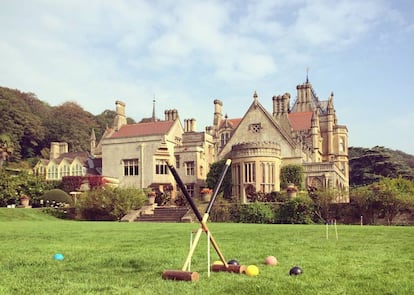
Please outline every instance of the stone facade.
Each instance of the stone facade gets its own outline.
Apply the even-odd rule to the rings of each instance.
[[[50,149],[50,159],[41,159],[35,166],[33,170],[36,175],[44,177],[47,180],[61,180],[65,176],[77,176],[96,175],[100,175],[102,165],[100,159],[94,158],[87,152],[68,152],[68,144],[65,142],[52,142]]]
[[[205,185],[205,180],[209,170],[210,164],[214,162],[214,142],[212,136],[204,132],[196,132],[196,119],[185,119],[183,128],[177,110],[165,110],[165,120],[156,119],[154,110],[152,118],[147,118],[136,124],[128,124],[118,125],[113,132],[101,140],[97,146],[101,146],[103,175],[119,179],[121,186],[131,186],[139,188],[149,188],[155,191],[176,193],[175,182],[166,165],[166,161],[172,163],[176,168],[191,195],[198,196],[200,191]],[[117,108],[117,116],[114,123],[121,121],[117,117],[125,117],[125,104],[122,108]]]
[[[233,195],[245,203],[247,191],[260,191],[266,193],[283,189],[280,182],[280,170],[284,165],[297,164],[304,166],[305,188],[329,188],[340,192],[336,202],[349,202],[348,133],[346,126],[338,124],[334,103],[333,93],[324,101],[319,100],[310,83],[306,82],[297,86],[296,100],[291,105],[291,95],[287,93],[272,97],[273,107],[272,113],[268,112],[260,102],[256,92],[253,96],[253,101],[242,118],[229,118],[223,114],[223,101],[214,100],[213,126],[206,126],[205,131],[196,132],[196,119],[186,119],[182,125],[177,110],[166,110],[164,120],[155,118],[155,100],[152,117],[143,119],[137,124],[127,124],[125,103],[116,100],[116,115],[113,128],[108,128],[98,142],[92,129],[91,139],[90,161],[99,159],[102,163],[102,176],[118,179],[121,186],[131,186],[139,188],[149,188],[156,191],[170,191],[173,195],[177,189],[173,177],[169,172],[165,162],[167,160],[175,166],[191,196],[197,196],[206,185],[205,180],[212,163],[222,159],[232,158]],[[46,175],[51,175],[48,169],[65,162],[76,163],[56,155],[67,154],[64,144],[56,144],[51,147],[51,154],[55,160],[43,160],[38,165],[37,169]]]
[[[291,109],[290,102],[291,95],[287,93],[272,98],[273,104],[273,114],[269,113],[259,101],[257,93],[253,94],[253,101],[243,118],[230,119],[222,114],[223,104],[219,99],[214,101],[215,109],[213,120],[213,125],[206,128],[215,140],[217,159],[232,158],[233,195],[246,202],[246,191],[260,191],[266,193],[280,190],[280,171],[283,166],[289,164],[298,164],[304,167],[305,185],[307,189],[326,188],[337,191],[336,202],[349,202],[348,134],[346,126],[338,125],[332,93],[326,101],[320,101],[310,84],[307,80],[306,83],[297,86],[297,97]]]

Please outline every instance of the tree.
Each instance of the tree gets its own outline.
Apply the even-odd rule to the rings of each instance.
[[[399,213],[401,209],[409,208],[413,208],[414,200],[414,182],[405,179],[401,178],[394,179],[386,178],[377,183],[371,185],[370,188],[377,196],[380,202],[381,207],[380,209],[384,216],[387,220],[388,225],[391,225],[394,218]]]
[[[303,173],[304,171],[303,166],[299,165],[289,164],[290,165],[286,165],[281,168],[280,177],[281,187],[286,189],[289,184],[293,184],[299,188],[303,188]]]
[[[371,184],[379,181],[385,178],[395,178],[402,177],[406,179],[414,180],[414,157],[399,151],[393,151],[383,147],[377,146],[371,149],[365,148],[349,148],[350,186],[358,186]]]
[[[51,187],[50,185],[34,175],[23,171],[17,173],[9,173],[4,169],[0,169],[0,206],[5,206],[9,204],[14,204],[18,202],[21,196],[25,195],[29,196],[32,200],[36,200],[40,198],[44,191]]]
[[[90,220],[119,220],[131,210],[141,208],[147,200],[147,197],[144,191],[145,190],[133,188],[107,188],[103,189],[97,189],[86,192],[84,194],[78,201],[77,205],[81,211],[84,218]]]
[[[53,108],[49,118],[46,123],[46,127],[48,131],[47,138],[47,142],[59,141],[60,142],[68,142],[71,151],[82,151],[89,150],[90,146],[89,143],[91,128],[96,125],[93,115],[85,111],[75,102],[67,102],[57,107]]]
[[[227,159],[224,159],[211,164],[209,173],[207,174],[206,183],[209,188],[214,189],[219,180],[221,174],[225,166],[226,160]],[[223,182],[220,188],[219,189],[218,193],[223,193],[223,197],[227,199],[231,199],[232,183],[231,169],[229,168],[223,180]]]
[[[337,193],[335,190],[331,189],[320,189],[318,190],[309,192],[309,197],[313,200],[315,207],[315,213],[319,218],[325,222],[330,219],[329,212],[329,208],[332,203],[336,198]]]
[[[390,225],[397,214],[403,209],[414,210],[414,182],[401,177],[396,179],[386,178],[382,179],[382,180],[369,185],[351,189],[350,195],[352,204],[354,204],[361,216],[367,217],[370,223],[375,223],[375,219],[378,215],[382,215],[387,219],[387,223]]]
[[[13,152],[14,151],[13,144],[11,140],[9,135],[4,133],[1,133],[0,136],[0,168],[3,166],[3,162],[7,160]]]
[[[30,157],[37,154],[41,148],[41,144],[44,138],[45,130],[42,124],[42,120],[38,116],[34,114],[34,104],[28,103],[38,99],[32,94],[25,94],[18,91],[0,87],[0,116],[2,119],[2,123],[0,133],[4,133],[8,134],[13,144],[14,151],[13,157],[17,159]]]

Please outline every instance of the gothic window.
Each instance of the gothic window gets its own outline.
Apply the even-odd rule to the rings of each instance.
[[[244,163],[244,182],[247,183],[251,183],[255,182],[255,163],[253,162],[247,162],[249,163]]]
[[[261,131],[262,127],[261,128],[261,123],[253,123],[255,124],[250,124],[249,126],[249,130],[250,130],[254,133],[259,133]]]
[[[124,176],[130,176],[139,175],[139,163],[138,159],[126,159],[128,160],[123,160],[124,174]]]
[[[82,174],[82,167],[81,165],[77,163],[73,168],[72,166],[72,175],[77,176],[81,176]]]
[[[70,167],[67,165],[63,165],[61,168],[61,169],[60,173],[62,177],[67,176],[71,175],[70,174]]]
[[[270,192],[274,190],[274,180],[273,182],[274,174],[274,164],[270,162],[262,162],[261,165],[262,180],[261,183],[261,191],[264,192]]]
[[[195,168],[194,161],[187,161],[189,162],[185,162],[186,175],[195,175]]]
[[[53,166],[52,164],[48,170],[48,179],[52,180],[56,180],[59,179],[58,167],[54,165]]]
[[[224,147],[227,143],[229,139],[230,135],[228,132],[224,132],[226,133],[222,133],[221,136],[221,147]]]
[[[156,159],[155,162],[155,174],[159,175],[168,174],[167,167],[165,160],[161,159]]]

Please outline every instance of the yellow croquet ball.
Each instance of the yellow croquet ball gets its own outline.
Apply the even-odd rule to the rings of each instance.
[[[246,274],[249,276],[257,276],[259,273],[259,268],[257,266],[253,265],[248,265],[250,266],[247,266],[246,270]]]
[[[213,265],[223,265],[225,264],[221,261],[215,261],[214,260]]]

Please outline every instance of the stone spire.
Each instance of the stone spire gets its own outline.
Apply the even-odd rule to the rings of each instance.
[[[155,110],[155,105],[156,99],[155,101],[155,97],[154,95],[153,104],[152,118],[152,122],[155,122],[156,121]]]

